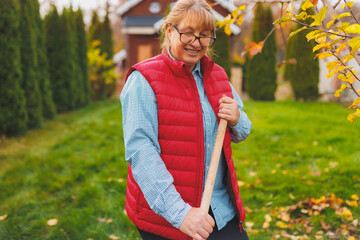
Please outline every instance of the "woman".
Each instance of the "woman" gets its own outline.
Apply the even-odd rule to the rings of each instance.
[[[163,29],[165,39],[163,53],[133,66],[129,71],[125,85],[120,97],[122,105],[125,149],[125,157],[129,165],[125,206],[128,216],[136,225],[143,239],[248,239],[243,224],[245,213],[239,194],[234,165],[231,156],[231,141],[240,142],[250,134],[251,124],[246,114],[242,111],[243,103],[230,84],[225,71],[205,55],[215,40],[215,24],[211,9],[205,0],[179,0],[164,20]],[[209,213],[203,211],[199,208],[217,131],[219,118],[229,120],[216,179]]]

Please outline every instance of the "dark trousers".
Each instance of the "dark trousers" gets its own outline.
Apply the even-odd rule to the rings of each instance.
[[[228,222],[226,226],[219,231],[217,226],[214,227],[213,231],[210,235],[208,239],[209,240],[249,240],[246,232],[243,228],[240,232],[239,222],[237,217],[235,217],[230,221]],[[168,240],[168,239],[161,237],[158,236],[148,232],[143,231],[138,229],[141,236],[144,240]],[[212,211],[210,210],[209,214],[213,217]]]

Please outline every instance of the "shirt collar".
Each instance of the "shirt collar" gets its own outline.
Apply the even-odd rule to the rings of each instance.
[[[193,72],[199,74],[197,75],[202,76],[201,71],[200,61],[199,60],[196,64],[194,69]],[[176,61],[172,55],[171,54],[169,49],[167,49],[168,54],[170,57],[172,59]]]

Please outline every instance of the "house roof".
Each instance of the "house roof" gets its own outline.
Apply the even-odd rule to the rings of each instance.
[[[140,27],[155,26],[153,25],[164,17],[160,15],[161,16],[126,16],[124,19],[124,23],[123,23],[125,27]]]
[[[131,32],[135,34],[140,34],[139,30],[134,29],[138,27],[144,28],[142,27],[151,28],[152,26],[153,30],[149,29],[146,30],[147,34],[153,34],[159,31],[162,25],[163,21],[162,16],[126,16],[124,19],[124,28],[132,28]],[[121,5],[115,12],[120,16],[122,16],[131,9],[143,1],[144,0],[129,0]],[[237,9],[235,5],[229,0],[213,0],[218,4],[230,12]],[[231,30],[234,35],[238,35],[241,31],[240,27],[235,24],[231,24]],[[213,9],[213,13],[215,18],[219,21],[223,21],[225,17]],[[124,31],[128,32],[127,30]]]

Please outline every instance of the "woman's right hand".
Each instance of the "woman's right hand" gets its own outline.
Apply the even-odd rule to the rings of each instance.
[[[190,210],[185,217],[179,229],[184,233],[196,240],[204,240],[208,238],[210,234],[213,230],[215,223],[214,219],[207,213],[203,210],[199,208],[191,208]]]

